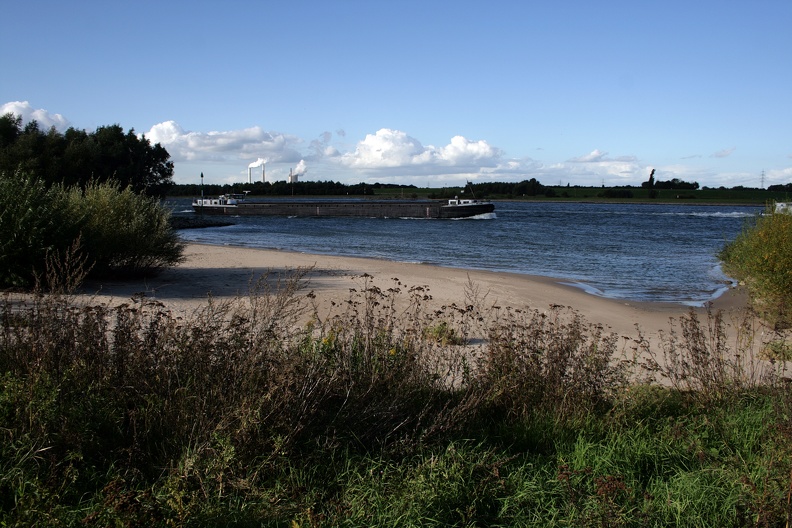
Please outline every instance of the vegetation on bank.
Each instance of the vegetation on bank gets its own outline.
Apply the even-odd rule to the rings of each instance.
[[[154,198],[136,194],[128,187],[123,189],[115,182],[89,183],[82,187],[46,186],[43,181],[20,173],[0,176],[0,288],[38,286],[50,289],[72,289],[87,276],[124,276],[149,274],[181,261],[183,245],[169,223],[170,213]]]
[[[768,207],[764,215],[758,216],[742,230],[736,239],[725,247],[720,256],[729,274],[745,282],[750,291],[754,306],[763,317],[781,328],[787,328],[792,322],[792,215],[785,213],[776,213],[772,207]]]
[[[545,312],[488,306],[473,284],[460,304],[429,310],[430,291],[394,280],[390,288],[379,288],[365,275],[346,301],[325,316],[317,312],[299,274],[285,280],[264,276],[252,286],[250,297],[226,303],[211,302],[188,318],[141,299],[117,308],[77,305],[67,296],[40,296],[23,305],[4,301],[0,315],[0,525],[197,526],[226,525],[293,526],[780,526],[791,519],[792,391],[778,370],[765,377],[753,369],[751,353],[725,339],[724,319],[716,313],[701,321],[692,313],[678,321],[653,350],[642,340],[629,343],[559,306]],[[749,320],[740,326],[743,344],[755,337]]]

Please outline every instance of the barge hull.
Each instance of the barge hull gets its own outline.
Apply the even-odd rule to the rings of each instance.
[[[450,206],[440,202],[377,202],[355,203],[292,202],[288,203],[274,202],[247,202],[234,205],[192,205],[196,213],[216,215],[298,216],[303,217],[357,217],[380,218],[464,218],[494,212],[494,205],[490,203],[479,203],[461,206]]]

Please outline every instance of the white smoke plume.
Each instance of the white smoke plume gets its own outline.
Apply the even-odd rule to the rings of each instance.
[[[303,175],[307,172],[307,168],[306,164],[303,159],[299,161],[301,162],[299,162],[294,170],[294,174],[299,175]]]
[[[258,167],[267,163],[268,159],[266,158],[258,158],[256,161],[249,164],[248,168],[253,168]]]

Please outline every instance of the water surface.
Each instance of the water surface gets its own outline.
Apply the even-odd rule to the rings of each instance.
[[[337,218],[235,217],[233,226],[179,231],[184,240],[197,243],[278,249],[320,254],[379,258],[404,262],[418,262],[462,268],[510,272],[559,278],[600,296],[629,300],[671,302],[698,305],[712,299],[724,290],[729,281],[720,268],[717,253],[740,232],[746,221],[761,212],[762,207],[671,205],[496,202],[496,214],[457,220]],[[170,202],[177,214],[191,214],[188,200]]]

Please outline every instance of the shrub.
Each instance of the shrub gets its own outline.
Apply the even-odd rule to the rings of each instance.
[[[618,342],[615,334],[605,332],[601,326],[586,323],[580,315],[572,311],[566,312],[559,306],[553,306],[549,313],[506,308],[495,321],[488,324],[489,342],[487,359],[481,373],[482,382],[487,388],[488,398],[494,409],[516,418],[524,418],[536,412],[547,412],[561,417],[590,412],[609,404],[615,392],[625,387],[628,379],[628,363],[618,359]]]
[[[32,285],[38,276],[44,276],[47,256],[66,251],[77,237],[77,226],[79,218],[67,215],[65,196],[63,190],[58,186],[47,189],[43,182],[20,173],[16,173],[11,176],[0,176],[0,287],[22,287]]]
[[[680,393],[688,395],[706,406],[718,401],[738,396],[747,390],[770,384],[774,372],[756,359],[754,342],[756,333],[751,314],[742,313],[737,316],[733,343],[728,332],[724,312],[707,310],[707,318],[701,321],[692,308],[687,314],[669,321],[670,331],[660,333],[661,345],[659,352],[653,348],[642,338],[638,341],[643,358],[640,365],[648,374],[648,380],[670,385]]]
[[[99,184],[91,183],[83,190],[73,187],[68,194],[70,213],[75,218],[83,218],[81,225],[83,245],[96,274],[114,274],[137,275],[150,273],[182,261],[182,245],[169,223],[169,212],[161,206],[157,199],[136,194],[128,187],[122,190],[117,182]]]
[[[117,183],[90,184],[85,190],[74,188],[67,190],[60,186],[46,187],[42,181],[19,172],[11,176],[0,175],[0,288],[38,286],[49,290],[76,287],[88,271],[98,274],[146,274],[179,262],[182,256],[183,245],[169,224],[169,213],[156,199],[134,194],[129,188],[121,190]]]
[[[745,282],[751,292],[752,300],[758,312],[771,322],[783,327],[789,326],[792,306],[792,215],[775,212],[769,208],[765,215],[756,218],[755,222],[744,229],[737,238],[723,249],[720,256],[728,273]]]

